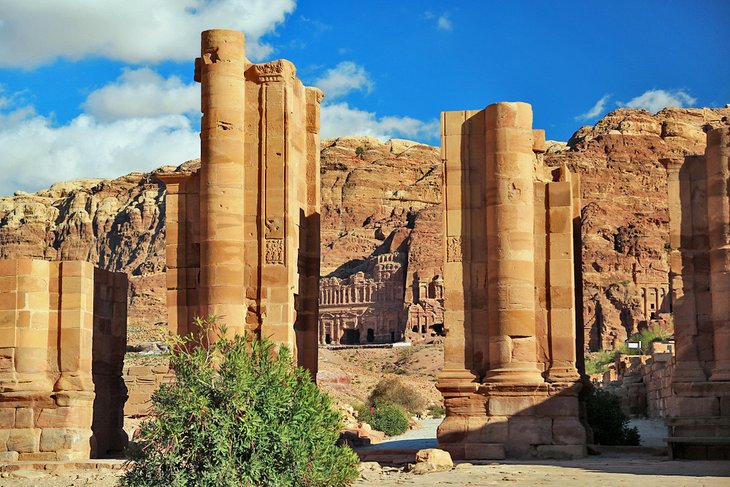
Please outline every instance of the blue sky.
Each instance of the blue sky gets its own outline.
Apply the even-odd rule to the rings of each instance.
[[[0,195],[12,194],[15,190],[35,191],[58,181],[83,177],[114,177],[198,157],[199,88],[192,80],[193,59],[197,54],[201,29],[228,28],[245,31],[249,58],[258,62],[284,57],[294,62],[305,84],[321,86],[326,93],[322,114],[322,136],[361,135],[406,138],[438,145],[438,117],[440,111],[481,108],[496,101],[527,101],[533,105],[536,127],[546,128],[548,138],[566,141],[579,126],[593,123],[618,106],[640,107],[655,112],[666,106],[723,106],[730,101],[730,0],[675,1],[439,1],[184,0],[0,0]]]

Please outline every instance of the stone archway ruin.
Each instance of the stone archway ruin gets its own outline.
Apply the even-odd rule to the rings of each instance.
[[[442,156],[446,170],[446,257],[444,281],[445,368],[437,385],[446,399],[446,419],[439,432],[439,443],[458,458],[502,458],[506,456],[577,457],[585,453],[585,430],[578,417],[579,374],[576,368],[576,306],[574,266],[574,221],[580,209],[577,193],[578,179],[564,168],[550,171],[540,165],[545,132],[532,130],[532,110],[525,103],[499,103],[482,110],[442,113]],[[201,58],[196,61],[196,79],[202,83],[201,169],[195,173],[168,173],[161,177],[167,186],[168,238],[167,242],[169,323],[172,330],[185,333],[194,316],[220,316],[234,332],[251,331],[293,348],[298,363],[316,372],[319,283],[319,105],[322,93],[302,85],[291,62],[280,60],[258,65],[246,60],[242,33],[216,30],[203,32]],[[325,288],[325,303],[356,303],[377,298],[377,283],[353,282],[342,297]],[[338,336],[349,326],[333,310],[330,340],[357,340],[351,336]],[[372,330],[372,340],[383,330]]]
[[[586,429],[580,417],[582,315],[579,178],[564,168],[544,167],[544,131],[532,129],[532,108],[526,103],[496,103],[483,110],[443,112],[441,153],[444,166],[444,273],[429,284],[414,277],[420,303],[409,312],[418,331],[441,324],[446,331],[444,365],[437,384],[445,399],[446,418],[438,433],[439,444],[459,459],[500,459],[508,457],[573,458],[586,454]],[[160,175],[167,188],[167,305],[171,332],[188,333],[196,316],[218,316],[233,333],[251,332],[292,348],[296,362],[316,374],[318,339],[334,341],[357,320],[367,321],[360,341],[395,340],[389,306],[402,290],[391,278],[399,272],[398,253],[376,256],[376,280],[359,275],[344,285],[319,287],[319,111],[323,93],[298,81],[294,65],[284,59],[256,65],[246,60],[242,33],[213,29],[202,33],[201,59],[196,60],[196,79],[202,83],[201,168],[195,172],[173,172]],[[125,276],[93,269],[90,263],[0,260],[0,429],[6,449],[0,456],[7,460],[70,460],[120,450],[126,442],[120,420],[126,392],[120,378],[126,332]],[[730,426],[730,131],[726,126],[708,131],[706,155],[667,159],[671,243],[671,289],[656,287],[653,279],[641,280],[644,318],[664,305],[669,294],[675,307],[677,355],[664,397],[674,454],[694,458],[729,458]],[[340,304],[358,305],[383,302],[382,314],[343,313]],[[330,306],[326,330],[317,330],[320,302]],[[430,299],[445,301],[443,320],[428,309]]]

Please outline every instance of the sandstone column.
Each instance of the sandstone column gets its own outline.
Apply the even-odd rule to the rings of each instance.
[[[200,284],[201,308],[205,314],[220,317],[232,334],[243,333],[246,313],[244,278],[244,148],[245,64],[243,35],[238,31],[213,30],[202,33],[200,72],[202,98],[200,194]]]
[[[577,349],[576,344],[576,320],[573,239],[573,226],[574,204],[573,184],[570,179],[571,175],[566,168],[561,168],[561,181],[547,183],[548,230],[547,235],[548,257],[549,306],[549,337],[551,362],[547,378],[552,382],[575,381],[580,379],[576,366]]]
[[[685,158],[668,158],[661,160],[668,172],[668,204],[670,224],[670,278],[675,326],[675,353],[677,365],[672,374],[672,382],[701,382],[707,380],[700,363],[696,339],[698,334],[697,317],[694,288],[694,278],[693,251],[691,250],[693,229],[691,210],[689,206],[683,206],[681,201],[691,201],[689,177],[680,178],[680,171],[685,163]]]
[[[712,370],[710,380],[715,381],[730,381],[730,128],[723,127],[712,130],[708,133],[708,142],[706,152],[707,174],[707,212],[709,236],[710,284],[712,302],[712,323],[714,331],[714,366]]]
[[[486,108],[487,242],[487,269],[489,305],[489,371],[484,382],[510,382],[538,384],[544,382],[537,367],[535,330],[534,211],[534,165],[532,123],[532,111],[529,103],[495,103]]]
[[[444,321],[446,332],[444,343],[444,366],[439,376],[439,388],[445,396],[448,410],[449,394],[457,395],[476,390],[476,375],[473,371],[471,325],[468,297],[469,291],[469,272],[470,246],[467,239],[470,235],[469,219],[471,208],[465,183],[469,176],[469,166],[468,147],[464,147],[464,135],[467,131],[466,125],[467,111],[442,112],[441,126],[442,130],[441,157],[444,164],[444,224],[445,228],[444,249],[445,260],[444,267],[444,277],[446,284],[444,300]],[[447,416],[446,424],[452,420]],[[442,425],[442,430],[447,426]]]

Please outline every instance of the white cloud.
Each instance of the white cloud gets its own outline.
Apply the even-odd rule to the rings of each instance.
[[[327,100],[333,100],[343,96],[353,91],[359,90],[369,92],[373,89],[373,84],[364,68],[350,61],[343,61],[333,68],[326,71],[323,76],[315,81],[314,85],[324,91]]]
[[[295,0],[159,0],[152,2],[144,0],[0,0],[0,66],[30,69],[58,58],[75,60],[91,56],[100,56],[131,63],[153,63],[165,60],[192,60],[199,52],[201,31],[213,28],[240,30],[247,34],[247,54],[256,61],[271,54],[273,48],[261,40],[262,36],[274,30],[295,7]]]
[[[369,135],[384,140],[397,137],[431,142],[439,136],[439,123],[436,119],[426,122],[408,117],[398,117],[394,116],[378,117],[374,113],[352,108],[345,102],[326,104],[321,108],[321,138],[337,137],[351,135]]]
[[[437,29],[441,30],[450,31],[454,28],[451,21],[445,13],[438,18],[437,23]]]
[[[167,79],[162,78],[158,73],[147,68],[134,70],[126,69],[117,81],[92,92],[88,97],[83,107],[87,113],[102,121],[110,121],[129,118],[148,117],[163,115],[174,115],[186,113],[197,113],[200,109],[200,85],[196,83],[185,84],[177,77],[173,76]]]
[[[618,102],[619,106],[630,108],[641,108],[649,111],[655,113],[667,107],[678,107],[678,108],[691,106],[695,104],[697,100],[686,92],[682,90],[673,90],[651,89],[625,103]]]
[[[595,103],[586,113],[579,115],[574,118],[577,120],[590,120],[595,118],[601,114],[604,110],[607,103],[611,95],[606,94]]]
[[[444,13],[437,16],[437,14],[432,11],[427,11],[423,13],[423,18],[429,21],[436,19],[436,28],[439,30],[449,31],[453,30],[453,24],[449,17],[448,13]]]
[[[0,145],[3,149],[0,159],[0,168],[4,176],[0,180],[0,195],[9,195],[17,190],[36,191],[61,180],[102,177],[107,178],[116,177],[134,171],[146,171],[165,164],[177,164],[199,156],[199,138],[186,117],[181,115],[168,115],[101,122],[88,115],[82,114],[65,125],[55,127],[48,118],[36,114],[30,106],[6,114],[0,113]]]

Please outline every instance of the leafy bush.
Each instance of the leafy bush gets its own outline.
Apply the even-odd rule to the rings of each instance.
[[[426,407],[426,401],[417,391],[398,378],[386,378],[377,383],[369,397],[369,406],[375,406],[382,404],[393,404],[399,406],[410,413],[417,414],[423,412]]]
[[[349,448],[336,445],[342,420],[341,414],[332,408],[330,399],[312,381],[308,371],[293,366],[290,351],[283,347],[278,349],[268,340],[251,340],[247,337],[220,338],[213,344],[208,344],[206,336],[225,336],[225,328],[216,326],[214,320],[203,321],[197,320],[201,335],[173,339],[170,361],[176,375],[176,382],[161,386],[152,396],[153,418],[142,424],[140,445],[120,483],[127,486],[225,486],[258,485],[281,486],[338,486],[350,484],[357,476],[357,457]]]
[[[361,159],[364,159],[365,150],[364,147],[360,146],[358,146],[355,150],[355,155]]]
[[[375,429],[383,432],[389,436],[396,436],[402,434],[408,430],[409,424],[408,414],[398,405],[383,403],[371,407],[365,406],[361,407],[358,411],[358,419],[369,424]]]
[[[590,375],[598,373],[603,373],[607,371],[610,364],[614,362],[618,351],[600,351],[587,354],[585,361],[585,370],[586,374]]]
[[[636,427],[628,427],[629,418],[622,412],[619,397],[609,392],[594,387],[592,392],[587,399],[587,421],[593,431],[595,443],[605,445],[640,445],[640,436]]]
[[[428,411],[432,418],[437,419],[441,418],[445,415],[445,410],[442,406],[432,405],[428,407]]]

